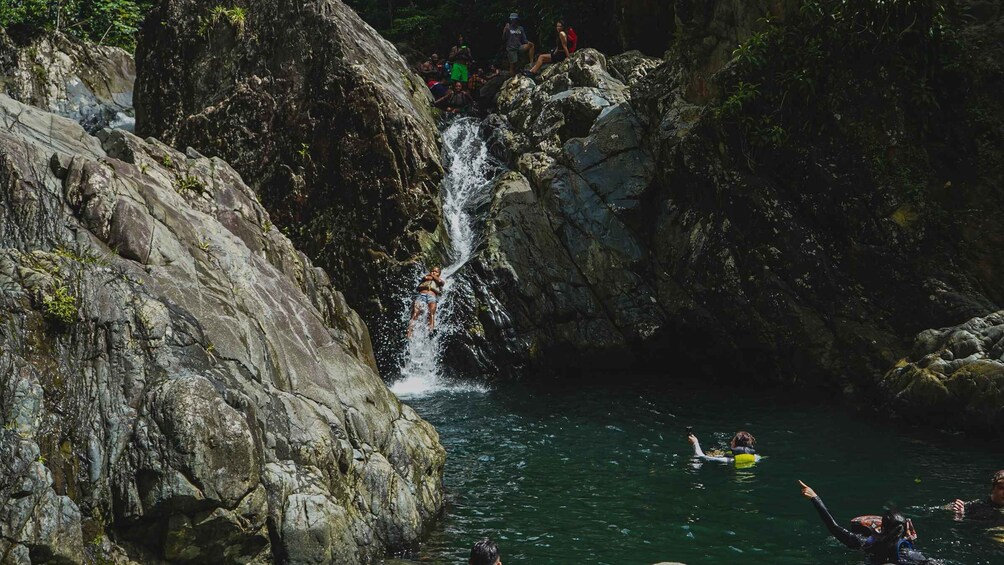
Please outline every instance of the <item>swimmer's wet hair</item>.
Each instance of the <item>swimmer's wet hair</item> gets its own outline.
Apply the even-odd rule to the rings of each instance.
[[[500,554],[497,544],[489,538],[485,538],[475,543],[471,550],[469,562],[470,565],[495,565],[499,560]]]
[[[995,472],[992,476],[992,486],[996,485],[999,482],[1004,481],[1004,468]]]
[[[753,435],[746,431],[738,431],[733,438],[731,442],[731,447],[747,447],[751,448],[755,446],[756,441]]]

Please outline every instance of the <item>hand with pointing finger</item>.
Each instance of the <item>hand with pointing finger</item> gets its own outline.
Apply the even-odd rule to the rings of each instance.
[[[798,482],[801,487],[801,494],[807,498],[811,499],[817,497],[817,496],[813,489],[800,480]]]

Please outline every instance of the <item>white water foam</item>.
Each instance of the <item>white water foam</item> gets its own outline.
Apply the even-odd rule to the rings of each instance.
[[[450,382],[443,374],[440,355],[443,337],[466,329],[452,322],[455,301],[450,298],[458,293],[471,292],[462,270],[477,248],[480,236],[477,223],[477,210],[491,200],[491,183],[502,170],[501,165],[490,155],[486,141],[480,134],[480,122],[472,118],[459,118],[451,123],[442,133],[445,175],[441,185],[444,223],[450,239],[449,265],[443,268],[442,275],[446,284],[438,303],[436,318],[436,332],[431,335],[426,324],[427,314],[423,305],[421,314],[415,324],[413,333],[402,354],[401,379],[391,385],[391,390],[399,396],[414,396],[443,391],[468,392],[486,392],[485,387],[470,383]],[[415,299],[413,294],[402,298],[402,317],[407,322]],[[421,273],[416,272],[416,280],[429,269]]]

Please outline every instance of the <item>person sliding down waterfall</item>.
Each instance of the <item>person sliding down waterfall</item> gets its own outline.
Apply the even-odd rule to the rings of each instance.
[[[692,433],[688,433],[688,441],[693,445],[695,457],[699,458],[703,460],[734,464],[737,469],[749,468],[753,466],[761,460],[761,456],[756,454],[755,447],[755,439],[753,435],[745,431],[738,431],[730,441],[731,456],[714,456],[706,455],[702,450],[698,440]]]
[[[446,283],[440,278],[441,270],[439,266],[436,266],[431,269],[430,273],[424,276],[417,288],[418,295],[413,305],[411,317],[407,331],[407,336],[410,340],[414,324],[421,314],[421,310],[420,303],[426,303],[428,311],[428,324],[429,332],[432,333],[435,328],[435,315],[439,296],[440,296]]]

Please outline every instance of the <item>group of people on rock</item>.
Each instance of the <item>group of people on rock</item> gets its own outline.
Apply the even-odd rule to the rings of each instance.
[[[500,74],[499,68],[494,64],[489,65],[487,72],[476,61],[462,34],[458,34],[456,43],[450,47],[448,55],[441,59],[438,53],[434,53],[418,66],[417,71],[431,92],[437,107],[449,113],[467,113],[473,109],[476,95],[485,83]],[[512,13],[503,28],[502,39],[510,76],[514,76],[526,53],[527,68],[522,71],[525,76],[535,77],[545,65],[560,62],[571,56],[577,48],[578,38],[573,28],[565,24],[564,20],[558,20],[555,24],[555,46],[550,52],[536,55],[536,45],[530,41],[517,13]]]
[[[422,63],[417,70],[434,97],[437,107],[450,113],[465,113],[471,110],[474,104],[474,96],[487,81],[498,75],[499,71],[495,65],[490,66],[488,72],[477,64],[470,49],[462,35],[458,35],[456,43],[451,47],[446,58],[442,60],[436,52]]]
[[[802,481],[798,481],[803,496],[810,499],[830,534],[848,548],[863,551],[869,564],[936,565],[942,562],[927,557],[913,547],[917,536],[912,521],[895,510],[886,509],[882,516],[872,515],[860,516],[852,520],[850,529],[844,528],[837,523],[814,490]],[[991,520],[1004,524],[1004,468],[991,475],[991,494],[984,499],[967,502],[957,499],[943,508],[953,511],[957,520],[968,519]],[[709,455],[704,453],[698,440],[688,427],[688,440],[692,445],[695,457],[702,460],[731,464],[738,468],[750,468],[761,460],[761,456],[756,453],[754,436],[746,431],[738,431],[729,443],[729,451],[720,455]]]

